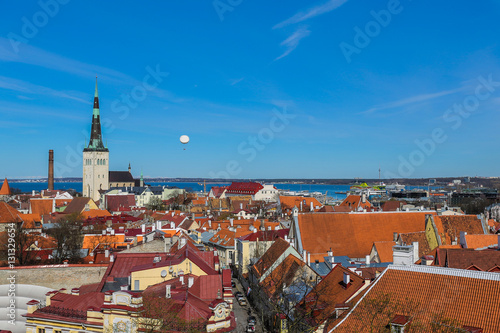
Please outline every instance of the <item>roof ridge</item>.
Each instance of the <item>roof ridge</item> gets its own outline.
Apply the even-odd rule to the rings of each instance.
[[[454,268],[419,265],[411,265],[407,266],[403,265],[390,265],[386,268],[388,269],[413,272],[425,273],[429,274],[444,275],[460,277],[467,278],[480,279],[494,281],[500,281],[500,274],[496,273],[480,271],[474,271]]]

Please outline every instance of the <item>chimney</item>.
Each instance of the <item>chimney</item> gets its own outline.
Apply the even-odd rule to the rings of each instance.
[[[300,212],[304,211],[303,210],[303,203],[301,200],[300,205]]]
[[[54,197],[52,200],[52,212],[54,213],[56,210],[56,201]]]
[[[49,150],[49,157],[48,176],[48,190],[53,191],[54,189],[54,152],[53,150]]]
[[[366,193],[362,193],[361,199],[362,203],[366,203]]]
[[[194,277],[188,277],[188,288],[190,288],[194,283]]]
[[[465,237],[467,234],[467,232],[461,231],[460,234],[460,244],[462,247],[463,248],[467,248],[467,245]]]
[[[179,278],[180,281],[183,286],[184,284],[184,275],[181,275]]]
[[[412,264],[416,262],[419,258],[419,244],[420,243],[416,242],[411,243],[413,244],[413,260]]]
[[[310,265],[310,251],[307,256],[307,264]]]
[[[240,209],[243,209],[243,203],[240,203]]]
[[[265,227],[264,220],[261,220],[260,223],[260,229],[264,231],[265,229]]]
[[[115,231],[113,228],[111,231],[111,235],[115,235]]]
[[[348,285],[350,282],[350,274],[346,272],[344,272],[343,275],[343,281],[344,285]]]
[[[166,297],[167,299],[171,298],[171,285],[166,285]]]
[[[171,229],[175,229],[175,223],[174,222],[170,222],[170,227]]]
[[[191,218],[194,222],[195,220],[195,214],[193,211]]]
[[[310,203],[310,211],[313,212],[314,210],[314,206],[312,200]]]
[[[110,256],[110,262],[114,262],[114,256],[112,253]]]
[[[228,221],[230,221],[230,225],[232,228],[234,221],[234,220],[232,218]]]
[[[393,241],[396,242],[397,242],[398,238],[398,233],[397,232],[393,232]]]
[[[366,265],[369,265],[370,263],[370,255],[366,255],[366,259],[365,262],[366,260]]]
[[[209,228],[213,227],[212,226],[212,221],[210,220],[208,220]]]
[[[303,250],[303,260],[306,264],[307,260],[307,251],[305,250]]]
[[[145,224],[142,224],[141,226],[141,230],[144,235],[146,229],[145,226],[146,228]]]
[[[108,258],[110,253],[109,254],[109,250],[107,248],[105,251],[105,257]]]

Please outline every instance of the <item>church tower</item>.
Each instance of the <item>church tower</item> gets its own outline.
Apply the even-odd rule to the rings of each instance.
[[[82,192],[84,197],[90,197],[95,201],[100,199],[100,195],[99,190],[105,190],[109,189],[109,152],[108,148],[104,146],[102,139],[100,119],[99,100],[98,96],[97,79],[96,77],[95,95],[94,100],[93,113],[90,140],[88,146],[83,149],[83,187]]]

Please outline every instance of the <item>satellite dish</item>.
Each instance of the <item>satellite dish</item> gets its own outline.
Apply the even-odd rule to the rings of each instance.
[[[162,270],[161,273],[161,277],[164,278],[167,276],[167,271],[166,270]]]
[[[183,144],[187,144],[189,141],[189,137],[186,135],[182,135],[180,138],[180,142]]]

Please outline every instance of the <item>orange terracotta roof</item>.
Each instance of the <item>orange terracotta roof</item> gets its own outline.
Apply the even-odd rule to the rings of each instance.
[[[300,232],[301,248],[311,253],[311,260],[322,260],[331,247],[334,256],[348,256],[352,258],[363,258],[370,253],[372,244],[378,241],[392,241],[394,232],[401,233],[421,231],[425,231],[425,215],[430,212],[378,212],[374,213],[326,213],[298,214],[298,225]]]
[[[23,221],[23,228],[25,229],[29,229],[42,228],[42,227],[41,223],[40,224],[38,227],[35,225],[35,222],[42,222],[41,221],[41,216],[37,214],[20,214],[19,216]]]
[[[236,232],[228,230],[229,229],[222,229],[214,235],[210,240],[210,242],[226,247],[234,247],[235,243],[235,238],[236,238],[252,233],[250,230],[236,229]]]
[[[418,242],[419,250],[419,258],[430,253],[432,249],[431,249],[426,236],[425,231],[419,231],[421,232],[401,233],[399,237],[400,237],[402,242],[407,245],[412,245],[413,242]]]
[[[451,215],[447,216],[434,216],[434,222],[441,238],[442,245],[451,245],[453,241],[460,239],[460,232],[463,231],[469,234],[484,234],[482,224],[480,219],[478,219],[476,215]]]
[[[466,248],[473,248],[471,249],[483,248],[491,246],[498,245],[498,241],[500,236],[495,234],[487,234],[489,235],[482,234],[476,235],[472,235],[467,234],[465,237],[466,244]]]
[[[375,247],[381,263],[389,262],[393,262],[393,248],[396,244],[396,242],[392,241],[382,241],[380,242],[374,242],[373,244]]]
[[[7,178],[5,178],[5,179],[0,190],[0,195],[11,195],[11,191],[9,186]]]
[[[306,264],[293,255],[289,254],[260,284],[262,288],[268,297],[272,298],[276,296],[275,293],[281,290],[284,284],[288,286],[292,285],[295,279],[297,274],[300,274],[300,268]]]
[[[256,276],[260,278],[278,259],[287,249],[290,245],[288,242],[281,238],[277,238],[271,246],[264,254],[252,267]]]
[[[55,200],[55,206],[58,207],[63,206],[68,204],[73,200],[69,199],[31,199],[30,201],[31,213],[41,215],[49,214],[52,213],[53,204],[53,200]]]
[[[389,266],[364,296],[354,309],[339,325],[334,332],[362,332],[369,331],[371,326],[374,331],[384,330],[396,315],[411,316],[411,321],[407,329],[416,328],[418,332],[437,332],[439,328],[453,327],[460,328],[467,326],[481,328],[484,333],[500,333],[500,313],[497,308],[500,303],[500,293],[495,291],[500,290],[500,279],[498,273],[477,272],[415,265],[416,266]],[[328,330],[335,327],[327,327]]]
[[[369,210],[372,206],[370,202],[367,199],[363,204],[362,199],[363,198],[359,195],[348,195],[342,202],[339,206],[345,206],[349,207],[352,211],[356,211],[360,208]]]
[[[20,222],[20,220],[18,216],[20,214],[17,210],[6,203],[4,202],[0,202],[0,223],[19,222]]]
[[[310,206],[312,202],[314,208],[316,209],[316,206],[322,207],[323,206],[317,199],[313,197],[293,196],[280,196],[279,201],[283,208],[294,209],[292,208],[297,207],[300,211],[301,203],[302,202],[303,211],[310,211]]]
[[[365,279],[340,265],[336,265],[321,281],[320,283],[315,286],[302,303],[305,302],[305,308],[307,313],[311,313],[314,320],[314,326],[319,325],[329,318],[333,315],[338,304],[344,304],[357,292],[365,285]],[[348,274],[350,281],[349,285],[343,284],[344,278],[344,274]],[[299,309],[304,309],[304,307],[300,307]]]
[[[90,209],[92,210],[84,211],[81,214],[85,219],[90,218],[98,217],[113,216],[107,210],[95,209]]]

